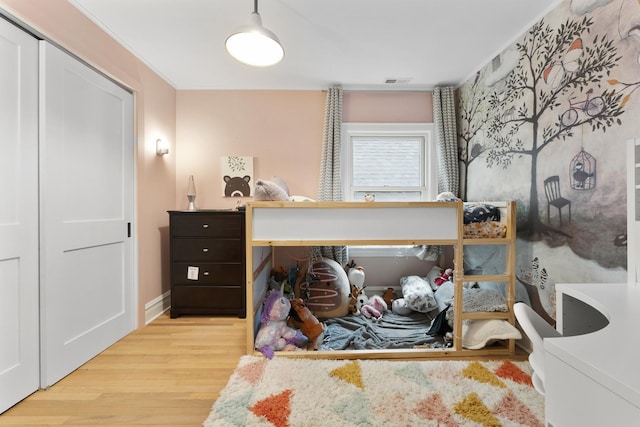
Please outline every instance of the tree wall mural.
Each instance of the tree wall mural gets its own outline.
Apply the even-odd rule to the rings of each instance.
[[[620,104],[622,95],[601,87],[603,80],[620,61],[615,44],[604,36],[595,35],[588,45],[584,43],[594,21],[585,16],[582,20],[569,20],[557,29],[553,30],[542,21],[532,27],[522,42],[515,44],[522,58],[507,80],[504,92],[491,94],[489,104],[496,112],[489,126],[489,132],[494,140],[487,152],[486,162],[489,167],[497,165],[507,168],[515,156],[529,156],[531,163],[529,210],[526,221],[519,225],[519,233],[534,239],[550,233],[567,234],[561,230],[541,221],[538,203],[539,198],[537,185],[538,161],[539,153],[551,145],[574,135],[574,128],[589,125],[593,131],[599,130],[605,132],[608,127],[621,124],[620,116],[623,110]],[[520,137],[521,127],[530,127],[531,138],[526,140]]]
[[[640,110],[640,56],[640,3],[621,0],[565,0],[481,69],[458,89],[458,122],[459,158],[465,186],[462,195],[468,200],[516,200],[518,204],[518,230],[517,271],[520,282],[533,285],[547,296],[547,309],[552,302],[554,282],[626,281],[626,142],[640,136],[640,122],[634,119]],[[569,205],[561,209],[551,207],[545,196],[544,181],[558,175],[563,194]]]

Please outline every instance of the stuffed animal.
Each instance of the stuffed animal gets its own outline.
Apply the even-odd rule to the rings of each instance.
[[[269,359],[273,358],[274,352],[282,350],[291,351],[306,344],[308,340],[306,336],[299,330],[292,328],[287,325],[287,319],[289,315],[291,307],[290,300],[283,296],[282,291],[274,290],[270,290],[263,304],[263,309],[261,319],[261,325],[256,337],[255,344],[255,348],[262,353]]]
[[[382,296],[387,305],[387,307],[392,307],[392,302],[399,297],[393,288],[389,287],[384,292]]]
[[[363,291],[365,287],[359,287],[352,284],[351,289],[349,307],[349,312],[355,315],[360,315],[360,309],[364,303],[367,299],[367,298]]]
[[[386,311],[388,307],[386,303],[383,298],[377,295],[372,295],[362,307],[360,311],[364,316],[368,318],[372,318],[378,322],[382,317],[385,310]]]
[[[318,341],[324,331],[325,327],[323,323],[319,322],[317,318],[312,313],[301,298],[295,298],[290,301],[291,307],[289,321],[293,326],[301,330],[301,331],[313,344],[313,349],[317,351],[318,345]]]
[[[438,277],[434,278],[434,283],[438,286],[440,286],[445,283],[449,281],[453,281],[453,273],[452,269],[448,268]]]
[[[438,194],[436,198],[436,201],[442,201],[446,202],[455,201],[461,200],[457,197],[456,197],[454,193],[450,192],[443,192],[439,194]]]
[[[361,311],[363,306],[367,303],[369,299],[367,295],[366,295],[364,291],[364,287],[363,287],[358,296],[356,301],[356,305],[357,315],[362,314]]]
[[[350,296],[349,311],[355,315],[360,315],[360,309],[367,299],[366,295],[364,293],[364,287],[365,275],[364,268],[356,265],[353,260],[348,264],[346,265],[347,271],[347,275],[350,285],[351,291]]]
[[[405,298],[399,298],[392,301],[392,311],[396,314],[405,316],[408,315],[414,311],[409,307],[409,306]]]
[[[273,175],[270,180],[260,179],[255,182],[254,193],[254,197],[255,201],[280,201],[303,202],[313,202],[314,200],[308,197],[300,195],[290,195],[288,186],[282,178]]]
[[[348,273],[347,274],[349,282],[352,286],[362,287],[364,283],[365,279],[365,275],[364,268],[360,266],[355,266],[348,269]]]
[[[255,182],[254,195],[254,199],[257,201],[287,201],[289,197],[288,190],[289,189],[283,188],[282,184],[279,185],[279,183],[271,180],[258,180]]]

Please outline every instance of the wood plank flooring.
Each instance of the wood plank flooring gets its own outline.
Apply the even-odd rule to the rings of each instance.
[[[245,351],[246,337],[245,320],[231,317],[181,317],[171,320],[166,313],[147,326],[135,331],[48,389],[38,391],[0,416],[0,426],[151,426],[192,427],[201,426],[211,408]],[[524,360],[527,355],[519,349],[513,359]],[[483,360],[489,357],[476,357]]]
[[[180,317],[172,320],[165,314],[147,326],[135,331],[50,388],[38,391],[0,416],[0,426],[173,426],[201,426],[209,413],[212,405],[225,385],[245,350],[246,332],[244,319],[220,317]]]

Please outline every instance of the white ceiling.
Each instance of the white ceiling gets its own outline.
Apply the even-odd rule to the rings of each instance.
[[[438,85],[462,83],[555,6],[561,0],[263,0],[257,5],[264,27],[274,32],[279,38],[285,50],[285,58],[281,63],[269,68],[253,68],[237,62],[224,51],[225,38],[236,28],[247,24],[254,5],[254,0],[69,0],[177,89],[324,89],[337,83],[349,89],[430,89]],[[389,78],[410,79],[408,84],[384,84]]]

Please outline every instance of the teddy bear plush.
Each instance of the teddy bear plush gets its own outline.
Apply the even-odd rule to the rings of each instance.
[[[394,300],[398,298],[398,296],[394,289],[390,287],[388,287],[383,293],[382,297],[386,303],[388,308],[393,306],[392,305]]]
[[[318,342],[324,331],[325,327],[313,314],[301,298],[295,298],[290,301],[291,307],[289,321],[289,323],[300,330],[313,344],[313,349],[318,350]]]
[[[281,290],[270,290],[263,304],[263,309],[261,319],[261,325],[256,337],[255,344],[255,348],[269,359],[273,358],[275,351],[285,350],[286,351],[293,351],[306,344],[308,339],[301,331],[288,326],[287,321],[290,312],[291,306],[289,299],[284,296]]]

